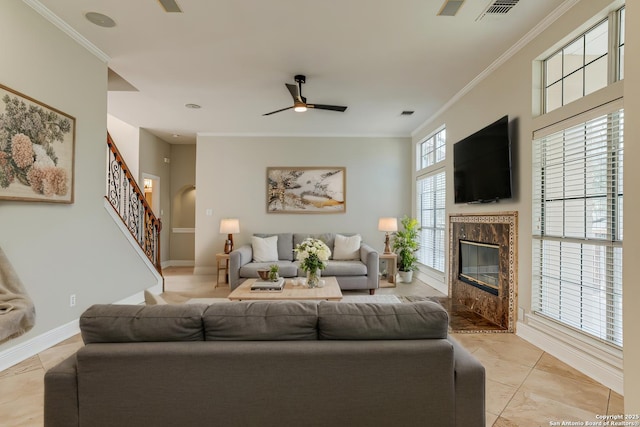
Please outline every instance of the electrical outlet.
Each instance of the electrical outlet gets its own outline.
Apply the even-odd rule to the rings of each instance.
[[[69,301],[69,306],[71,307],[75,307],[76,305],[76,295],[71,293]]]

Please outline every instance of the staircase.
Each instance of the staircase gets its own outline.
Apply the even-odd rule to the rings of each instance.
[[[107,192],[105,198],[119,216],[125,226],[158,273],[162,277],[160,233],[162,226],[161,220],[155,216],[142,191],[130,171],[110,135],[107,133],[107,145],[109,149],[108,157]]]

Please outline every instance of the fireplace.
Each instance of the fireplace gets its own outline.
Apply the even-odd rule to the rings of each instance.
[[[496,326],[491,332],[515,332],[515,319],[517,288],[517,211],[493,214],[449,214],[449,294],[452,304],[463,306]]]
[[[474,242],[463,240],[459,240],[460,247],[459,252],[460,258],[458,276],[462,281],[494,295],[498,295],[499,283],[499,246],[485,243]]]

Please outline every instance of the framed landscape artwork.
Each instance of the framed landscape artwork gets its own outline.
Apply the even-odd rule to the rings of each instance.
[[[74,164],[75,118],[0,84],[0,199],[60,203],[73,203],[74,191]]]
[[[346,168],[342,167],[268,167],[267,172],[267,213],[346,213]]]

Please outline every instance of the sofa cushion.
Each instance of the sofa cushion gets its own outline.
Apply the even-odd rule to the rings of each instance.
[[[255,236],[252,236],[252,242],[253,262],[274,262],[278,261],[278,253],[277,246],[278,236],[272,236],[263,238]]]
[[[320,339],[339,340],[386,340],[409,339],[438,339],[447,337],[448,323],[448,314],[441,305],[428,301],[417,302],[409,304],[371,304],[344,303],[323,301],[318,305],[318,331]]]
[[[317,340],[317,302],[307,301],[247,301],[228,304],[213,304],[204,312],[203,319],[206,341],[221,340],[247,340],[252,341],[275,340]]]
[[[335,243],[333,253],[333,260],[359,260],[360,256],[361,236],[358,234],[351,236],[345,236],[341,234],[335,234]]]
[[[204,335],[201,316],[207,306],[198,304],[180,305],[169,305],[144,306],[138,305],[94,305],[88,308],[80,317],[80,326],[82,338],[85,344],[94,343],[142,342],[184,341],[203,341]]]
[[[276,262],[260,263],[253,262],[246,264],[241,267],[239,271],[240,277],[247,278],[259,278],[257,271],[260,270],[268,269],[271,265],[275,264],[279,266],[279,276],[284,277],[295,277],[298,273],[297,265],[290,261],[280,261]]]
[[[254,236],[265,238],[265,237],[278,236],[277,244],[278,260],[287,260],[292,261],[294,260],[293,245],[293,234],[289,233],[267,234],[255,233]]]
[[[325,269],[320,273],[324,276],[362,276],[367,274],[367,266],[360,261],[341,261],[329,260],[326,265]]]

